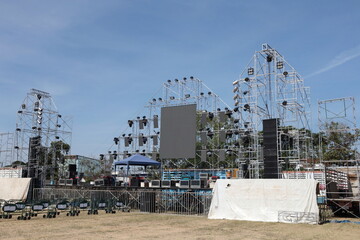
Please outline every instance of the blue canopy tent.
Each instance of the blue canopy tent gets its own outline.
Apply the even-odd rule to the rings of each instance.
[[[132,165],[144,166],[145,168],[150,165],[159,166],[162,164],[159,162],[144,156],[139,154],[135,154],[137,155],[132,155],[131,157],[121,160],[114,162],[115,167],[118,165],[126,165],[127,167],[127,171],[126,175],[128,178],[129,166]]]

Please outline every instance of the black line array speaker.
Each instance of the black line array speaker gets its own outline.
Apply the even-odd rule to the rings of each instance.
[[[76,171],[77,173],[77,165],[75,164],[69,164],[68,168],[69,174],[69,178],[75,178],[77,174]]]
[[[263,145],[264,167],[264,174],[263,178],[271,179],[275,179],[279,178],[278,154],[278,148],[277,150],[278,140],[278,119],[267,119],[263,120]]]

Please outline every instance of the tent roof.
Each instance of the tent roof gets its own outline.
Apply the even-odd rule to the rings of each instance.
[[[131,157],[121,160],[114,162],[115,165],[139,165],[143,166],[154,165],[161,165],[161,163],[157,161],[151,159],[147,157],[137,154],[136,155],[132,155]]]

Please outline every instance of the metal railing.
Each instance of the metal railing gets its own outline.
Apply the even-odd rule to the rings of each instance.
[[[121,202],[132,210],[139,210],[140,212],[161,213],[174,214],[207,216],[210,207],[212,196],[212,191],[202,191],[170,190],[141,190],[137,191],[124,189],[118,190],[96,190],[49,188],[38,188],[33,190],[33,197],[34,201],[48,200],[53,201],[83,199],[90,201],[114,201]]]

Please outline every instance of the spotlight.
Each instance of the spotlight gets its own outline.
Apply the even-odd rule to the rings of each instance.
[[[61,125],[59,124],[55,125],[59,128],[61,128]]]
[[[190,94],[186,94],[185,96],[186,98],[190,98]]]
[[[37,94],[38,101],[39,100],[43,97],[39,94]]]
[[[221,109],[219,108],[217,108],[217,111],[221,111]]]
[[[233,85],[237,85],[239,82],[239,80],[237,80],[233,82]]]
[[[34,130],[37,128],[34,126],[31,128]]]
[[[16,128],[16,131],[21,131],[21,129],[20,128]]]
[[[234,122],[234,123],[238,123],[239,121],[239,119],[235,119]]]
[[[24,105],[23,103],[21,106],[22,109],[25,109],[26,107],[25,103]]]
[[[100,154],[99,157],[100,155],[100,160],[104,160],[104,154]]]
[[[122,134],[122,137],[125,137],[126,135],[127,134]]]
[[[132,120],[128,120],[128,124],[130,128],[131,127],[133,126],[133,121]]]
[[[170,96],[170,100],[174,100],[176,98],[174,96]]]
[[[115,139],[113,139],[116,145],[118,145],[119,141],[119,138],[115,137],[113,138]]]
[[[175,82],[179,82],[179,80],[177,79],[174,80]]]
[[[183,80],[186,81],[188,79],[185,77],[183,77]]]
[[[228,107],[223,108],[227,111],[228,109],[229,111]]]
[[[162,100],[161,96],[160,98],[158,98],[159,101],[163,101]]]
[[[190,76],[190,79],[193,80],[195,78],[192,76]]]
[[[286,106],[288,104],[287,101],[283,101],[282,104],[284,106]]]
[[[244,80],[245,82],[249,82],[250,80],[250,78],[246,77]]]
[[[128,134],[129,138],[132,134],[130,133]]]
[[[285,77],[289,74],[288,73],[287,71],[284,71],[283,74]]]
[[[19,147],[18,146],[14,146],[15,149],[19,149]]]
[[[171,80],[167,80],[168,83],[171,83]]]
[[[237,86],[233,89],[233,93],[236,93],[234,92],[238,91],[238,87]]]
[[[212,121],[214,117],[214,114],[210,112],[208,114],[209,119]]]
[[[248,91],[244,91],[243,94],[244,95],[248,94]]]
[[[238,112],[239,108],[240,107],[236,107],[232,110],[234,110],[234,112]]]
[[[56,140],[57,139],[61,138],[59,136],[55,136]]]
[[[239,98],[239,95],[237,94],[233,96],[234,101],[235,100]]]
[[[244,111],[250,110],[250,105],[249,104],[245,104],[244,107]]]
[[[147,141],[147,137],[143,137],[143,142],[145,145]]]
[[[238,106],[239,102],[237,99],[234,104],[236,106]]]
[[[283,62],[281,61],[277,62],[276,65],[277,69],[282,69],[283,67]]]
[[[140,118],[140,116],[137,116],[138,121]]]
[[[205,94],[202,92],[199,94],[202,96]]]
[[[270,55],[266,55],[268,56],[266,58],[267,62],[271,62],[273,59],[274,58]]]
[[[156,99],[154,98],[151,100],[154,102],[156,102]]]
[[[38,101],[34,103],[34,105],[37,109],[39,106],[39,102]]]
[[[18,112],[19,114],[23,113],[23,111],[19,110]]]
[[[225,114],[226,116],[227,114],[228,118],[231,118],[232,114],[232,111],[231,110],[227,110]]]
[[[210,91],[209,90],[208,95],[211,95],[213,93]]]
[[[61,118],[63,116],[59,114],[58,117]]]
[[[248,75],[253,75],[254,73],[254,68],[248,68]]]

